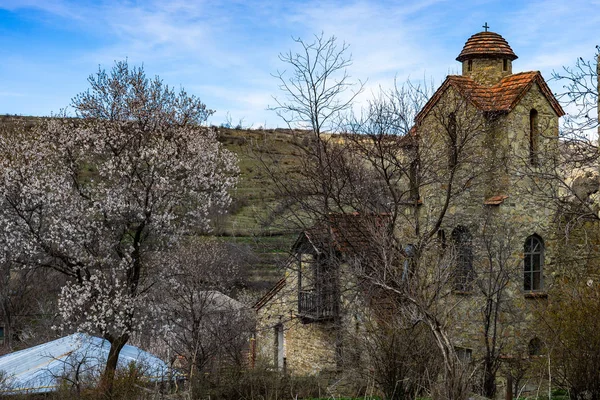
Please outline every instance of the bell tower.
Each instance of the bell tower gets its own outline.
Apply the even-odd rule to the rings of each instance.
[[[505,76],[512,74],[512,61],[518,58],[511,48],[506,40],[500,35],[496,33],[487,31],[489,27],[487,23],[484,25],[485,31],[475,34],[469,38],[456,60],[462,63],[462,75],[471,78],[481,85],[487,86],[491,86],[497,83]]]

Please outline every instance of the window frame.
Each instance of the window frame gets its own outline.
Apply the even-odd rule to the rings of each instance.
[[[455,260],[454,261],[455,268],[454,273],[454,283],[453,281],[454,290],[460,292],[470,292],[472,289],[472,283],[474,279],[474,268],[473,239],[469,229],[462,225],[458,225],[451,231],[451,241],[454,251]]]
[[[470,348],[462,347],[458,346],[454,346],[454,350],[458,359],[460,360],[463,365],[468,365],[472,364],[473,360],[473,355],[472,357],[473,350]]]
[[[534,108],[530,109],[529,122],[529,161],[532,166],[537,166],[539,163],[539,115],[538,111]]]
[[[458,131],[456,112],[451,112],[448,116],[448,120],[447,129],[449,141],[448,152],[448,168],[451,170],[457,166],[458,162]]]
[[[544,355],[545,353],[545,346],[541,339],[540,339],[536,336],[529,341],[528,346],[528,353],[529,357],[539,357]]]
[[[298,314],[305,318],[305,322],[313,322],[319,320],[324,320],[336,317],[338,313],[338,284],[336,278],[337,270],[333,268],[329,258],[322,254],[308,253],[300,253],[296,256],[299,263],[297,274],[298,304]]]
[[[543,292],[544,288],[544,277],[543,273],[544,267],[545,245],[543,239],[538,235],[534,234],[526,238],[524,245],[523,276],[523,289],[526,293],[537,292]]]

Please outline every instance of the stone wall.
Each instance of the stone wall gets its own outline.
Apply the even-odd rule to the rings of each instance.
[[[494,58],[489,59],[479,58],[469,60],[462,61],[462,75],[470,77],[480,84],[487,86],[491,86],[497,83],[505,76],[512,74],[512,62],[510,59]],[[506,63],[506,71],[504,68],[504,63]],[[471,66],[471,70],[469,70],[469,65]]]
[[[338,367],[336,356],[336,343],[338,339],[339,330],[336,323],[328,320],[311,322],[299,317],[298,306],[298,265],[296,261],[290,264],[286,274],[286,284],[275,296],[274,298],[258,311],[258,325],[256,341],[259,360],[275,367],[276,351],[276,331],[280,325],[283,329],[284,342],[283,349],[287,372],[298,375],[312,375],[327,371],[336,371]]]

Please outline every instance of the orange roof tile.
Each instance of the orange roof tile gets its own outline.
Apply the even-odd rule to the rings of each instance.
[[[325,251],[328,249],[333,249],[342,253],[355,255],[369,253],[372,249],[374,241],[381,240],[377,235],[383,232],[376,232],[381,229],[385,229],[386,214],[368,214],[353,213],[349,214],[332,214],[328,215],[327,221],[318,224],[303,232],[305,236],[318,251]]]
[[[493,196],[488,198],[484,200],[484,205],[499,205],[503,203],[508,197],[507,195],[496,195],[498,196]]]
[[[507,58],[511,60],[514,60],[518,58],[511,48],[506,40],[499,34],[492,32],[479,32],[469,38],[456,60],[461,62],[466,60],[480,57],[493,58]]]
[[[536,82],[558,116],[562,116],[565,114],[562,108],[552,93],[539,71],[533,71],[508,75],[503,78],[499,83],[490,87],[481,85],[470,78],[465,76],[452,75],[448,76],[444,82],[427,103],[415,118],[416,122],[420,123],[439,100],[447,89],[452,86],[480,110],[486,112],[510,112],[518,103],[531,87]]]

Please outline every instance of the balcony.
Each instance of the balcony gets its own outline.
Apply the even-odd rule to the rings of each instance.
[[[305,290],[300,290],[298,300],[298,316],[307,321],[321,321],[335,318],[337,315],[337,299],[334,290],[325,291]]]

